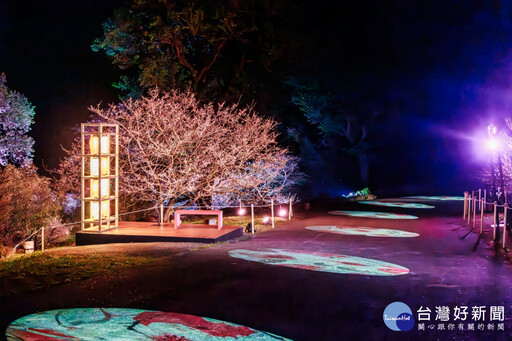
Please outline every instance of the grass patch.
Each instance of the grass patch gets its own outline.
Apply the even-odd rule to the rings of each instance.
[[[92,254],[82,255],[78,254],[62,255],[55,255],[48,252],[34,252],[33,254],[11,258],[0,262],[0,278],[2,279],[4,288],[11,292],[40,289],[48,286],[80,280],[118,270],[123,268],[147,264],[153,261],[154,258],[139,256],[111,255],[100,255]],[[10,286],[8,282],[13,282]]]

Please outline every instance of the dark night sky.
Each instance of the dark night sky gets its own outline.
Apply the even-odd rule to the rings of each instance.
[[[335,7],[329,1],[304,1],[293,36],[305,46],[295,58],[302,73],[319,79],[332,88],[344,89],[349,99],[380,107],[389,117],[387,125],[382,132],[381,154],[375,158],[376,165],[386,165],[387,172],[372,170],[375,180],[383,190],[395,185],[407,192],[414,192],[413,184],[421,183],[429,192],[464,190],[475,177],[463,175],[483,164],[481,159],[473,158],[470,136],[479,129],[485,129],[491,118],[506,116],[512,108],[511,76],[512,8],[510,1],[374,1],[339,1]],[[115,101],[115,93],[109,84],[118,78],[116,71],[104,55],[90,51],[91,41],[102,34],[101,24],[123,1],[78,0],[74,1],[0,0],[0,72],[6,72],[9,87],[25,94],[36,107],[36,122],[32,135],[36,140],[35,163],[55,166],[60,155],[59,144],[68,144],[73,134],[72,128],[88,118],[87,105]]]

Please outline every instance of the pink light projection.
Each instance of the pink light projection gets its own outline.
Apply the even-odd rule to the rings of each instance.
[[[327,226],[307,226],[306,229],[314,231],[346,235],[359,235],[373,237],[406,237],[418,237],[420,234],[401,230],[391,229],[376,228],[370,227],[349,227]]]
[[[337,254],[287,250],[279,249],[253,250],[238,249],[229,251],[229,255],[233,257],[243,259],[249,261],[263,263],[269,265],[288,267],[300,269],[341,274],[350,274],[380,276],[387,276],[404,275],[409,273],[409,269],[395,264],[373,259]]]

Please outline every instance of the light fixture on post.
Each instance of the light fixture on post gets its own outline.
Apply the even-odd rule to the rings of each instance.
[[[494,164],[495,152],[498,148],[498,144],[495,138],[496,136],[496,126],[495,126],[491,123],[488,127],[488,135],[489,139],[487,145],[491,152],[492,153],[491,158],[491,165],[492,197],[492,201],[496,201],[496,193],[497,195],[496,186],[495,173]]]
[[[81,158],[82,162],[81,173],[81,231],[96,231],[100,232],[116,228],[118,227],[118,167],[119,163],[118,152],[118,134],[119,128],[117,124],[95,123],[85,123],[81,125]]]

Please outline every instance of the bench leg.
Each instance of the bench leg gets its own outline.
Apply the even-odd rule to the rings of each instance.
[[[180,214],[175,214],[174,219],[174,228],[177,229],[178,229],[178,227],[180,224]]]

